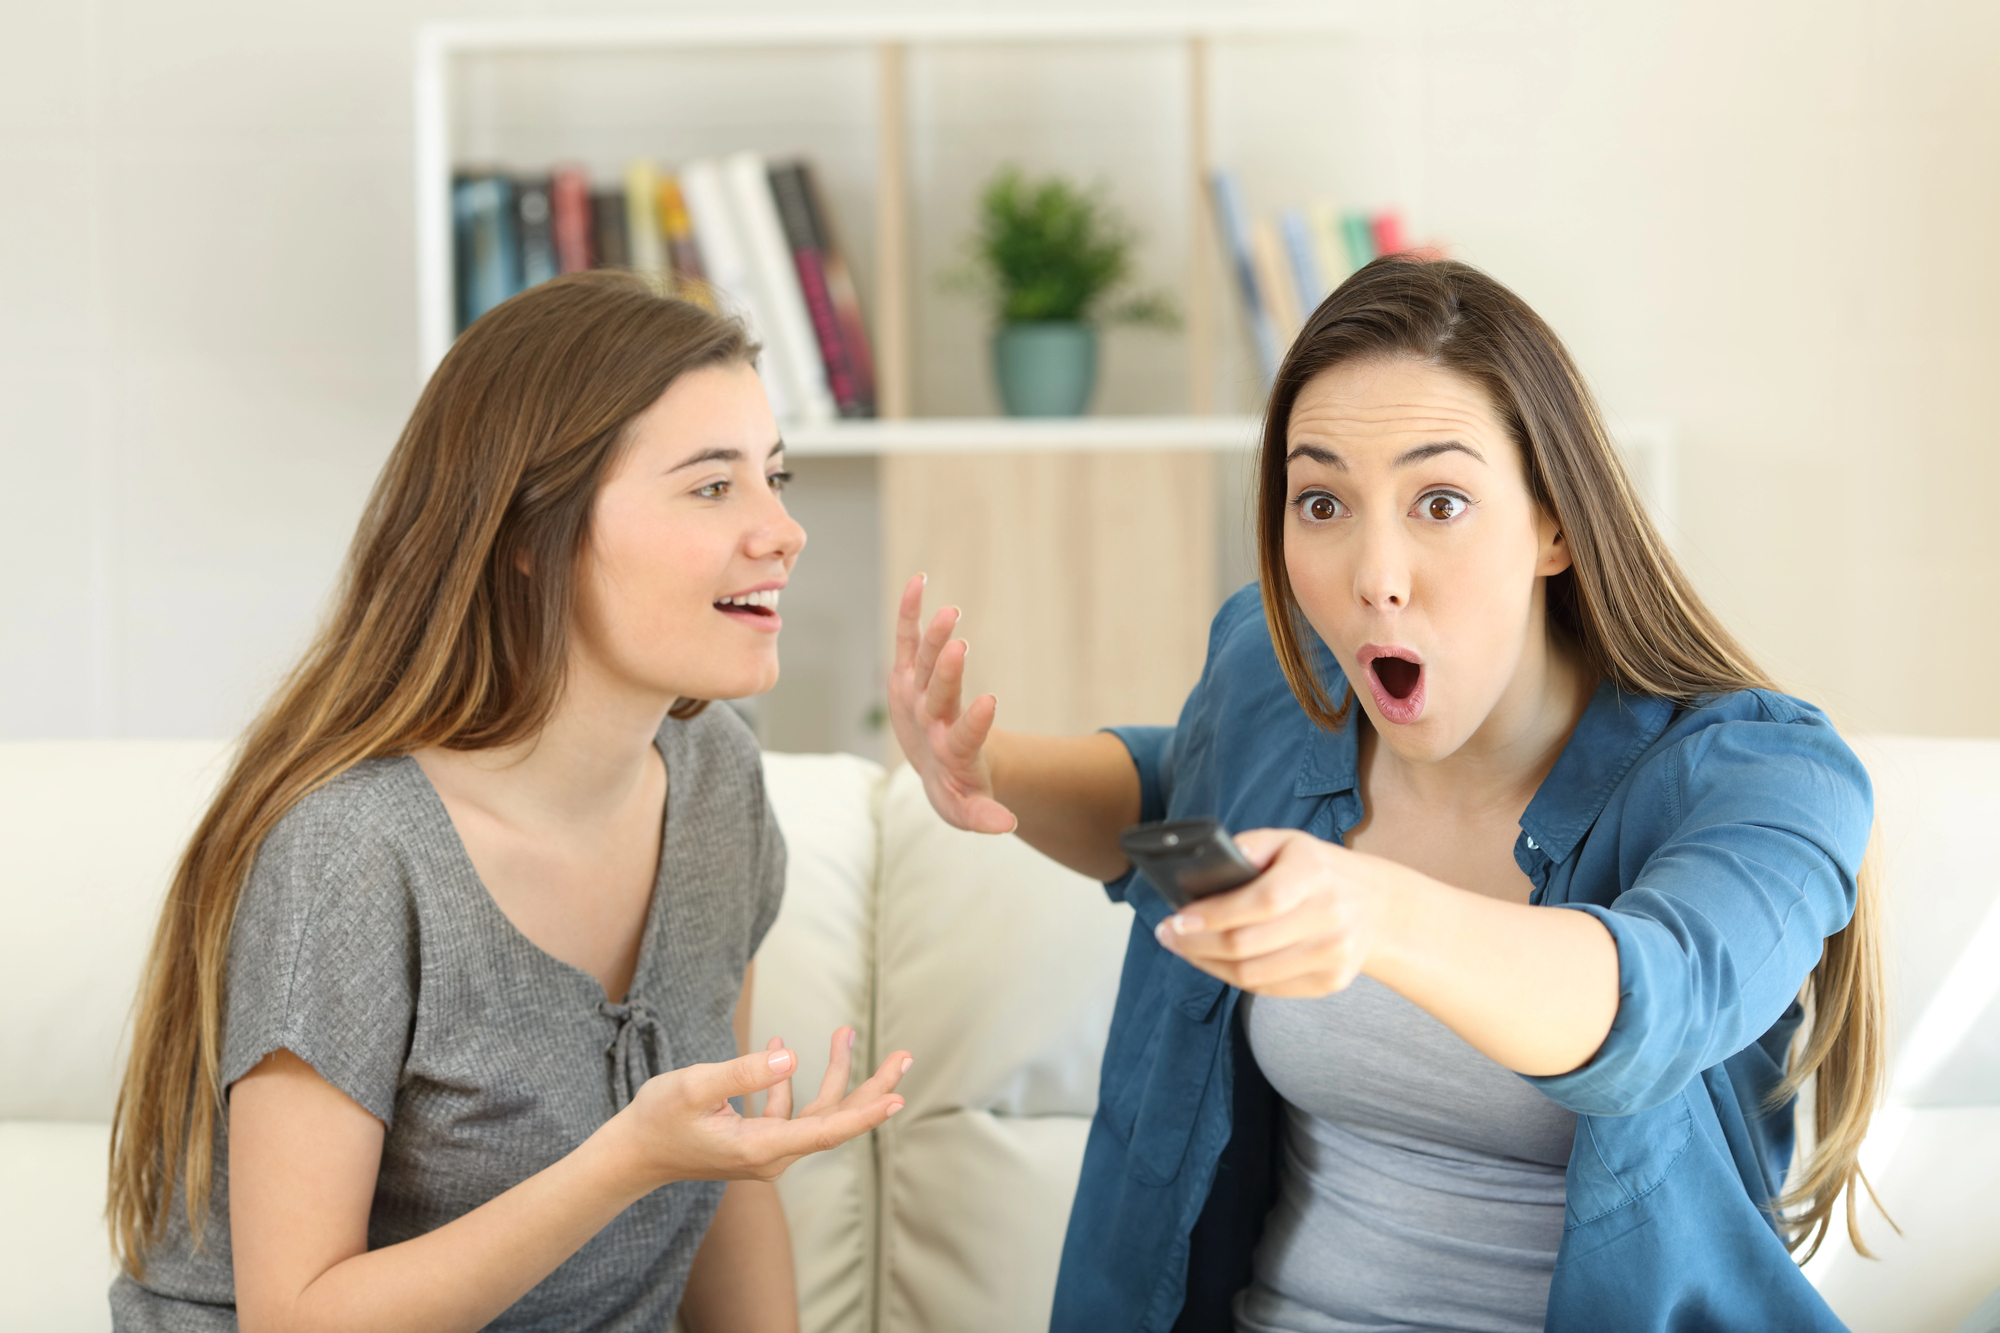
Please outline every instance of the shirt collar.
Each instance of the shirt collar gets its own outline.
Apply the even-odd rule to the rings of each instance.
[[[1521,826],[1531,843],[1556,864],[1566,859],[1600,814],[1628,770],[1665,730],[1676,709],[1670,700],[1625,692],[1608,680],[1601,683],[1553,768],[1522,815]],[[1358,787],[1358,731],[1352,712],[1359,704],[1351,701],[1348,725],[1333,733],[1311,724],[1295,786],[1298,797],[1319,797],[1353,791]]]
[[[1658,740],[1673,718],[1677,706],[1670,700],[1625,692],[1607,679],[1600,683],[1580,722],[1522,816],[1521,827],[1531,847],[1537,847],[1555,864],[1564,861],[1589,830],[1632,765]]]

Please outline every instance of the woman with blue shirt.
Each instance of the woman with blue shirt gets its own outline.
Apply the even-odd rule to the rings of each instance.
[[[1226,602],[1179,724],[1054,739],[996,731],[991,695],[960,705],[965,650],[949,608],[920,630],[921,580],[905,591],[890,702],[899,737],[942,815],[961,828],[1018,834],[1060,862],[1102,879],[1136,914],[1056,1294],[1053,1329],[1345,1333],[1361,1330],[1838,1329],[1839,1323],[1800,1273],[1791,1250],[1818,1245],[1843,1194],[1853,1232],[1859,1146],[1883,1079],[1881,980],[1871,877],[1861,870],[1873,809],[1867,774],[1818,709],[1778,692],[1699,600],[1643,512],[1579,374],[1554,333],[1510,291],[1465,264],[1381,259],[1350,278],[1310,319],[1278,373],[1265,420],[1259,491],[1260,582]],[[1263,872],[1247,886],[1174,912],[1119,851],[1117,833],[1137,820],[1218,818]],[[1816,1150],[1791,1174],[1797,1090],[1813,1075]]]

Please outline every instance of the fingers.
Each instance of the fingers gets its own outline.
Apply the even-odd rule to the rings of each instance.
[[[765,1117],[789,1120],[792,1114],[792,1082],[789,1075],[770,1088],[763,1113]],[[782,1038],[773,1037],[767,1045],[766,1052],[784,1049]]]
[[[910,669],[914,664],[919,638],[919,623],[924,589],[927,581],[927,575],[920,573],[910,578],[903,591],[899,604],[896,631],[895,670],[899,672]]]
[[[931,718],[950,721],[958,717],[968,646],[963,640],[954,640],[945,644],[938,652],[924,697],[924,710]]]
[[[845,1094],[851,1074],[852,1051],[856,1038],[856,1030],[851,1027],[843,1027],[834,1033],[831,1042],[829,1063],[817,1096],[804,1113],[812,1115],[814,1108],[837,1104]]]
[[[717,1105],[733,1097],[750,1095],[786,1081],[797,1065],[797,1055],[780,1045],[775,1049],[752,1053],[721,1063],[692,1065],[663,1077],[675,1078],[683,1099],[696,1106]]]
[[[1267,828],[1252,830],[1236,835],[1234,841],[1247,858],[1261,869],[1268,868],[1274,859],[1290,844],[1309,835],[1294,829]]]
[[[941,657],[953,645],[950,637],[960,618],[958,607],[944,607],[937,612],[919,640],[913,665],[913,683],[917,691],[926,696],[926,705],[930,705],[930,693],[935,685],[935,672]],[[931,710],[933,716],[941,716],[933,706]],[[961,664],[964,645],[959,644]]]
[[[1359,952],[1332,938],[1305,939],[1276,951],[1245,959],[1189,958],[1190,964],[1240,989],[1268,997],[1315,998],[1346,988],[1361,971]]]
[[[878,1127],[903,1108],[905,1100],[898,1096],[882,1096],[863,1104],[847,1105],[812,1116],[804,1116],[784,1123],[760,1119],[741,1123],[743,1159],[775,1166],[780,1170],[791,1160],[813,1152],[828,1150]]]

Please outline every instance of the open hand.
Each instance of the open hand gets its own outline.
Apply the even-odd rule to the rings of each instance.
[[[676,1180],[777,1179],[792,1162],[809,1153],[828,1150],[881,1125],[904,1106],[904,1099],[891,1093],[914,1061],[908,1051],[893,1052],[872,1077],[847,1093],[854,1029],[843,1027],[833,1035],[832,1055],[817,1097],[794,1115],[790,1079],[798,1058],[775,1037],[766,1049],[722,1063],[695,1065],[658,1075],[645,1083],[618,1118],[627,1120],[628,1137],[644,1171],[663,1183]],[[749,1118],[738,1113],[728,1100],[770,1090],[763,1114]]]
[[[947,822],[960,829],[997,834],[1012,832],[1017,822],[1013,813],[995,799],[984,748],[998,706],[992,694],[983,694],[961,707],[967,643],[950,637],[961,613],[954,607],[939,609],[927,629],[919,630],[925,579],[920,574],[907,583],[898,611],[895,661],[888,683],[889,715],[902,750],[923,781],[931,803]]]
[[[1161,923],[1155,934],[1162,946],[1197,968],[1243,990],[1272,997],[1316,998],[1348,987],[1382,940],[1379,885],[1402,867],[1293,830],[1264,828],[1238,836],[1237,845],[1263,873],[1241,888],[1199,899]]]

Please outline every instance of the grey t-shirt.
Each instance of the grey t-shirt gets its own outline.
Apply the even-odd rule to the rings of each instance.
[[[226,1087],[279,1047],[289,1049],[387,1126],[369,1229],[370,1249],[392,1245],[448,1223],[565,1156],[614,1114],[651,1074],[737,1054],[731,1023],[745,968],[778,911],[786,862],[754,739],[729,708],[711,707],[690,721],[667,720],[656,738],[669,778],[660,863],[634,977],[623,1004],[610,1004],[595,977],[542,951],[515,928],[482,886],[441,801],[411,757],[364,761],[288,811],[261,848],[242,897],[231,939],[222,1074]],[[668,1325],[723,1185],[681,1181],[638,1201],[487,1327],[496,1330],[664,1330]],[[177,1198],[142,1284],[121,1275],[109,1294],[115,1330],[205,1333],[236,1328],[230,1246],[226,1122],[218,1125],[205,1248],[191,1244],[184,1201]]]
[[[1565,1172],[1575,1134],[1575,1117],[1524,1080],[1478,1053],[1426,1011],[1364,976],[1343,991],[1312,1001],[1245,996],[1249,1042],[1259,1067],[1288,1104],[1280,1194],[1254,1256],[1252,1285],[1236,1298],[1238,1333],[1412,1333],[1421,1330],[1533,1333],[1543,1328],[1554,1261],[1564,1226]]]

